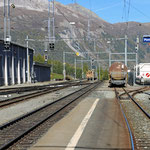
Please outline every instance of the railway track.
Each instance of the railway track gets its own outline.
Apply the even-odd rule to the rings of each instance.
[[[127,117],[120,102],[120,98],[119,93],[115,87],[114,89],[117,101],[120,107],[121,111],[123,115],[128,129],[130,137],[131,147],[132,150],[135,150],[135,147],[133,134],[130,127]]]
[[[133,96],[138,93],[142,93],[142,92],[147,90],[150,88],[146,87],[144,88],[132,91],[128,91],[124,88],[122,88],[125,93],[128,97],[128,102],[127,99],[123,102],[120,103],[125,110],[126,111],[125,114],[127,114],[128,120],[132,128],[132,132],[134,135],[134,144],[136,148],[137,149],[141,150],[150,149],[150,115],[136,100]],[[120,100],[120,96],[118,96],[119,101]],[[132,96],[131,94],[128,94],[132,92]]]
[[[66,83],[63,85],[58,87],[59,84],[58,84],[54,86],[50,85],[52,86],[43,86],[42,89],[41,88],[40,90],[38,86],[38,90],[37,89],[36,87],[37,92],[36,90],[36,92],[26,93],[28,94],[18,96],[16,97],[3,100],[0,101],[0,108],[2,108],[8,106],[12,104],[14,104],[25,101],[26,100],[28,100],[35,97],[50,93],[56,91],[72,86],[82,85],[89,84],[87,83],[86,83],[82,82],[84,83],[76,82],[78,83],[74,82],[76,83],[67,83],[66,85]]]
[[[61,82],[52,84],[41,85],[31,86],[19,87],[5,88],[1,89],[3,88],[0,88],[0,95],[4,95],[16,93],[19,93],[31,91],[42,90],[49,87],[55,87],[61,85],[66,85],[74,83],[78,83],[77,82],[69,81],[65,82]],[[82,84],[86,82],[84,81],[81,82]]]
[[[131,90],[126,92],[131,93],[135,92],[133,93],[139,93],[147,90],[150,89],[149,87],[142,87],[142,88]],[[121,100],[121,97],[127,94],[124,90],[124,93],[123,93],[119,95],[119,96]]]
[[[132,97],[134,96],[131,96],[123,87],[123,89],[128,96],[134,103],[145,115],[148,119],[150,119],[150,115],[149,112],[148,114],[146,110],[144,110],[144,108]],[[143,90],[140,90],[136,92],[131,95],[135,95],[137,93],[143,92]],[[145,89],[144,88],[144,90],[145,90]]]
[[[17,150],[18,149],[25,149],[33,143],[34,139],[34,138],[38,138],[43,132],[45,132],[46,127],[48,127],[54,124],[57,119],[63,116],[69,110],[66,110],[71,108],[71,104],[73,108],[75,102],[80,99],[94,89],[99,85],[99,83],[95,83],[87,86],[75,92],[57,100],[57,101],[51,103],[46,105],[45,106],[38,109],[25,115],[18,118],[2,126],[0,126],[0,150],[13,149]]]

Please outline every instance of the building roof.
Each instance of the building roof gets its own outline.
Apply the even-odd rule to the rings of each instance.
[[[26,49],[27,47],[23,45],[13,42],[10,43],[12,44]],[[0,43],[4,43],[4,40],[0,39]],[[30,47],[28,48],[33,51],[34,51],[34,49]]]
[[[47,67],[51,68],[51,65],[49,64],[36,62],[32,62],[34,63],[32,64],[36,66]]]

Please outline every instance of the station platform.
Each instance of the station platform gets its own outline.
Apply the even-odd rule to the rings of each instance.
[[[115,94],[113,90],[111,91],[108,87],[108,83],[103,83],[105,84],[99,87],[87,97],[82,100],[75,108],[62,119],[49,129],[47,133],[43,137],[37,141],[38,142],[29,149],[31,150],[112,150],[126,150],[131,149],[130,139],[127,127],[120,109],[117,103],[115,98]],[[102,92],[102,88],[106,90]]]

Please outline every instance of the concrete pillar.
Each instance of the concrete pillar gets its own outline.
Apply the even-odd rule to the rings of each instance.
[[[18,57],[18,84],[20,84],[21,83],[20,78],[20,59]]]
[[[15,83],[14,70],[15,69],[14,66],[14,54],[12,49],[12,85],[16,84]]]
[[[26,77],[25,64],[25,58],[23,58],[23,83],[27,82],[26,81]]]

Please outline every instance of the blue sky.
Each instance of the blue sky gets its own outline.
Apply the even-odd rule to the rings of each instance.
[[[108,22],[113,23],[131,21],[142,22],[150,22],[150,0],[76,0],[77,3],[93,11],[101,18]],[[75,0],[55,0],[62,3],[66,5],[67,4],[74,3]],[[126,3],[123,2],[126,1]]]

